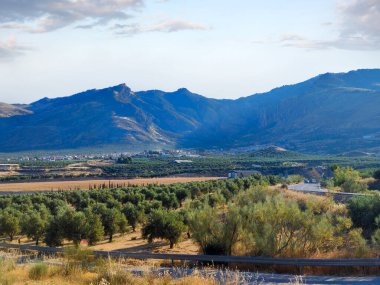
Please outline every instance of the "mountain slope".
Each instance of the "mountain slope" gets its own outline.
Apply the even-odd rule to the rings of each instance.
[[[10,117],[20,115],[30,114],[32,112],[28,110],[27,111],[26,106],[13,105],[4,103],[0,103],[0,118]]]
[[[164,143],[169,144],[175,143],[178,136],[192,131],[202,124],[202,119],[215,114],[214,107],[218,105],[220,101],[207,99],[183,89],[170,93],[159,91],[151,91],[134,93],[125,84],[100,90],[91,90],[68,97],[53,99],[45,98],[29,105],[30,114],[25,116],[11,117],[0,120],[0,132],[1,136],[0,147],[1,151],[11,151],[33,149],[60,149],[112,144]]]
[[[7,114],[5,118],[0,118],[0,151],[13,151],[33,149],[59,149],[118,144],[132,145],[147,144],[159,144],[176,145],[182,147],[235,147],[252,145],[271,144],[279,145],[291,150],[326,153],[370,149],[380,147],[380,76],[380,69],[373,69],[334,74],[327,73],[298,84],[280,87],[266,93],[258,94],[235,100],[222,100],[210,99],[193,93],[183,88],[173,92],[165,92],[158,90],[133,92],[124,84],[100,90],[91,90],[68,97],[52,99],[44,98],[28,106],[0,105],[0,115]],[[19,112],[1,112],[9,108],[21,108]]]
[[[380,94],[380,69],[353,71],[348,73],[334,74],[327,73],[298,84],[276,88],[269,92],[238,99],[232,103],[234,104],[221,112],[229,115],[207,136],[201,135],[206,133],[205,129],[199,130],[186,140],[201,146],[205,144],[217,146],[222,142],[224,146],[242,146],[252,144],[276,144],[291,149],[306,152],[339,152],[345,150],[376,147],[380,146]]]

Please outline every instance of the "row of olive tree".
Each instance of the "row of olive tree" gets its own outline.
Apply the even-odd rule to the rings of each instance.
[[[48,246],[61,246],[64,240],[72,241],[77,246],[83,238],[85,239],[92,245],[102,240],[106,234],[111,242],[115,233],[125,233],[127,230],[128,222],[124,214],[117,209],[112,209],[106,208],[103,204],[98,207],[89,208],[82,211],[76,211],[72,208],[68,207],[61,207],[55,215],[51,215],[47,209],[40,209],[40,211],[30,210],[24,213],[10,208],[7,208],[0,212],[0,235],[5,235],[12,241],[16,235],[24,235],[36,242],[37,246],[42,239]]]

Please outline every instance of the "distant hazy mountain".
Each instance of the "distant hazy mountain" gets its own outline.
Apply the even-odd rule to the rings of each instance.
[[[0,151],[12,151],[38,149],[61,149],[120,144],[130,145],[155,144],[185,147],[207,148],[220,147],[225,148],[267,144],[283,146],[288,149],[312,153],[317,152],[330,153],[357,150],[366,150],[380,147],[380,69],[374,69],[335,74],[327,73],[298,84],[280,87],[268,92],[234,100],[223,100],[211,99],[192,93],[186,89],[180,89],[174,92],[166,92],[155,90],[140,92],[133,92],[124,84],[100,90],[91,90],[68,97],[53,99],[44,98],[27,106],[0,104],[0,120]]]

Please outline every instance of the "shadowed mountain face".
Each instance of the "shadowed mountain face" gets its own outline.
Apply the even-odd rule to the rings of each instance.
[[[140,144],[162,144],[201,148],[224,147],[236,147],[259,144],[274,144],[298,151],[329,153],[376,148],[380,146],[380,70],[362,70],[338,74],[324,74],[295,85],[281,87],[268,92],[234,100],[222,100],[210,99],[190,92],[185,88],[170,93],[157,90],[133,92],[124,84],[101,90],[91,90],[68,97],[53,99],[44,98],[28,106],[0,105],[0,117],[6,109],[18,108],[24,111],[9,113],[0,120],[0,151],[12,151],[38,149],[62,149],[115,144],[135,145]]]

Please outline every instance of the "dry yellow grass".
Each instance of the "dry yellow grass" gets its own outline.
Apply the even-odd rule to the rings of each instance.
[[[93,250],[115,251],[134,252],[143,252],[162,253],[185,254],[199,254],[199,248],[193,240],[187,238],[184,233],[182,240],[172,249],[169,248],[169,243],[165,241],[157,240],[150,244],[145,240],[141,238],[141,231],[136,229],[136,232],[127,234],[122,236],[115,237],[112,243],[105,241],[99,243],[91,248]]]
[[[36,191],[66,190],[73,190],[75,189],[88,190],[91,185],[91,187],[111,184],[116,185],[137,185],[160,184],[166,184],[181,183],[197,181],[205,181],[219,179],[218,177],[163,177],[159,178],[147,178],[127,179],[105,180],[81,180],[59,181],[28,182],[6,183],[0,183],[0,192]]]
[[[129,267],[122,261],[115,261],[108,259],[101,259],[92,261],[88,264],[82,264],[82,259],[73,252],[69,260],[67,256],[61,258],[52,260],[45,258],[43,262],[35,263],[16,264],[15,260],[16,256],[9,255],[4,259],[0,260],[0,284],[22,285],[27,284],[31,285],[38,284],[60,284],[64,285],[73,284],[114,285],[141,285],[145,284],[158,285],[190,285],[194,284],[205,285],[217,285],[213,275],[203,277],[196,271],[189,276],[180,278],[173,279],[170,275],[163,272],[159,273],[151,272],[156,267],[133,267],[144,272],[143,276],[135,276],[130,272],[126,270]],[[231,277],[231,281],[235,281],[237,275],[232,271]],[[43,272],[41,271],[37,274],[36,268],[44,268]],[[234,282],[228,282],[228,284],[239,284]]]

